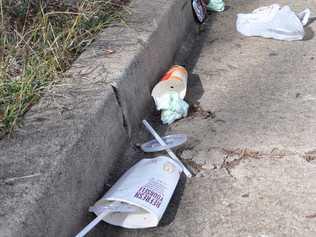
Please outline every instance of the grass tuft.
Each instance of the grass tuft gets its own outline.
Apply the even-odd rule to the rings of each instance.
[[[45,88],[53,83],[61,76],[61,73],[68,69],[74,60],[93,40],[95,35],[101,30],[108,26],[114,21],[123,21],[124,9],[123,5],[128,1],[124,0],[78,0],[76,5],[65,4],[63,0],[52,0],[48,1],[40,0],[0,0],[0,138],[4,135],[12,132],[20,123],[23,116],[40,98]]]

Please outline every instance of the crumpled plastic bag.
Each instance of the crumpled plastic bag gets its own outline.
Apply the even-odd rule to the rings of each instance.
[[[236,25],[237,31],[246,36],[258,36],[266,38],[272,38],[280,40],[292,41],[297,40],[302,40],[304,37],[304,27],[307,23],[310,15],[310,10],[306,9],[303,11],[297,14],[291,10],[289,6],[283,6],[281,9],[281,6],[277,4],[270,5],[272,6],[261,7],[248,14],[238,14],[237,19]]]
[[[181,99],[178,93],[175,92],[171,92],[164,95],[155,101],[157,109],[158,110],[162,110],[161,117],[162,123],[170,125],[172,123],[176,120],[187,116],[189,107],[188,103]]]
[[[220,12],[224,11],[225,7],[225,4],[223,0],[209,0],[209,2],[207,6],[207,9],[211,11],[215,11]]]

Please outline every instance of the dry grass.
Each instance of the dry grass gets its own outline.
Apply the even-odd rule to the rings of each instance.
[[[56,79],[61,77],[61,73],[68,69],[73,61],[93,40],[95,35],[102,29],[108,26],[114,21],[123,21],[122,17],[125,12],[122,7],[126,0],[78,0],[76,5],[68,5],[59,0],[51,0],[47,1],[35,0],[0,0],[0,138],[5,134],[11,133],[15,127],[19,125],[22,117],[39,99],[45,88],[56,81]]]

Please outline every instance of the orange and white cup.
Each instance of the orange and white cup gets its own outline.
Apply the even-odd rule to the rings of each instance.
[[[157,105],[157,101],[162,97],[167,94],[171,92],[177,92],[179,96],[182,100],[185,97],[187,89],[188,72],[187,71],[184,67],[178,65],[174,65],[161,79],[159,83],[157,83],[155,87],[153,89],[151,94]]]

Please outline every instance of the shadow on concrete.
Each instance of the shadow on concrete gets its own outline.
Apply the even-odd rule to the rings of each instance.
[[[164,215],[161,220],[159,226],[166,226],[171,224],[175,218],[185,189],[186,179],[187,179],[183,173],[180,178],[179,182],[174,193],[170,202],[166,210]]]
[[[204,91],[202,83],[199,75],[197,74],[191,74],[189,75],[190,79],[188,83],[188,87],[186,99],[190,106],[196,104],[202,96],[204,93]]]
[[[305,34],[303,40],[303,41],[307,41],[313,39],[314,37],[314,32],[310,26],[306,27],[305,28]]]
[[[313,23],[315,20],[316,22],[316,17],[311,17],[308,21],[308,23],[304,26],[306,27]]]
[[[179,50],[177,55],[174,60],[175,64],[179,64],[184,66],[189,70],[188,90],[186,100],[190,105],[198,103],[204,92],[201,80],[199,75],[192,73],[192,69],[195,67],[200,55],[208,33],[216,17],[216,13],[212,13],[205,22],[205,23],[194,28],[187,38],[183,45]],[[106,224],[104,222],[99,224],[88,236],[103,236],[107,233],[111,233],[111,236],[121,237],[126,236],[152,236],[162,228],[171,224],[175,218],[185,189],[186,177],[182,174],[174,194],[157,228],[153,228],[141,230],[128,230]],[[167,154],[163,152],[159,153],[144,153],[141,150],[139,145],[154,138],[141,125],[139,132],[131,141],[129,149],[121,159],[125,162],[119,162],[114,168],[107,186],[104,191],[104,193],[112,186],[123,173],[140,159],[154,157]],[[168,134],[168,125],[162,125],[160,119],[160,112],[158,112],[153,108],[150,115],[146,119],[161,136]],[[91,213],[91,221],[94,216]]]
[[[224,11],[226,11],[230,9],[232,7],[228,5],[226,5],[224,9]]]
[[[192,71],[195,67],[197,63],[200,56],[202,50],[206,42],[208,33],[212,28],[213,23],[215,22],[218,15],[218,13],[214,12],[209,12],[206,21],[200,25],[196,25],[188,35],[186,40],[183,44],[181,48],[179,49],[175,58],[175,64],[179,64],[185,66],[189,72],[188,85],[188,89],[186,97],[186,101],[191,105],[198,103],[199,99],[203,96],[204,92],[203,85],[201,81],[200,76]],[[206,43],[212,43],[211,41]],[[226,8],[229,9],[230,7]]]

